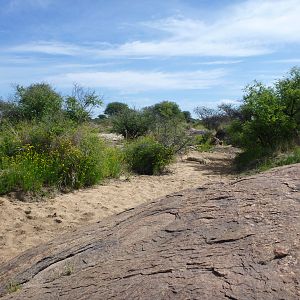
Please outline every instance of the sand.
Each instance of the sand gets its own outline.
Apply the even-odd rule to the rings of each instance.
[[[41,243],[48,241],[65,232],[72,231],[81,226],[101,220],[108,216],[136,206],[150,200],[162,197],[168,194],[189,188],[198,187],[208,182],[215,181],[226,181],[234,176],[230,174],[229,164],[236,152],[229,147],[219,147],[212,153],[206,153],[192,152],[171,165],[167,174],[159,176],[133,176],[107,181],[103,185],[58,196],[52,199],[29,203],[4,197],[0,197],[0,217],[1,221],[0,236],[0,263],[7,261],[24,251]]]

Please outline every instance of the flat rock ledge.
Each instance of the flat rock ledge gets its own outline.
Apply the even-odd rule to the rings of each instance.
[[[0,266],[0,294],[3,299],[178,299],[261,299],[265,300],[288,299],[300,299],[300,164],[272,169],[268,172],[227,183],[210,183],[193,190],[187,190],[148,203],[106,219],[98,223],[61,236],[53,241],[30,250]]]

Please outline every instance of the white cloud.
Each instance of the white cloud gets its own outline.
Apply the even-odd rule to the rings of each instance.
[[[216,60],[218,61],[214,61],[200,62],[194,64],[203,65],[226,65],[242,63],[244,61],[242,60]]]
[[[288,59],[282,59],[267,61],[270,63],[279,63],[286,64],[284,63],[291,64],[300,64],[300,58],[292,58]]]
[[[299,0],[250,0],[231,7],[227,8],[219,20],[209,23],[204,23],[202,20],[181,18],[172,18],[145,23],[144,25],[166,33],[170,36],[162,40],[150,41],[136,41],[123,44],[112,49],[107,50],[100,52],[104,55],[113,55],[117,56],[128,55],[177,56],[209,56],[238,57],[258,55],[274,52],[279,45],[290,43],[300,43],[300,9]]]
[[[84,55],[91,55],[95,57],[140,57],[163,56],[167,57],[174,56],[208,56],[231,57],[245,57],[266,54],[274,52],[284,44],[300,44],[300,9],[299,0],[248,0],[223,9],[218,19],[210,22],[204,22],[198,19],[180,18],[176,17],[139,24],[142,26],[154,29],[164,34],[164,38],[153,40],[147,40],[145,35],[144,41],[137,40],[118,45],[113,45],[101,43],[96,45],[75,45],[58,42],[47,42],[41,41],[17,46],[10,50],[17,52],[37,52],[56,55],[58,54],[75,56]],[[46,3],[50,0],[25,0],[30,2],[41,3]]]
[[[86,54],[89,50],[88,49],[84,49],[83,47],[71,44],[66,43],[56,42],[36,41],[38,42],[35,42],[24,44],[9,48],[10,49],[3,49],[10,52],[24,53],[29,52],[43,53],[45,54],[56,55],[62,55],[75,56],[81,54],[83,50]]]
[[[225,71],[221,69],[215,69],[217,70],[205,71],[183,72],[175,72],[171,73],[154,71],[150,72],[132,71],[99,72],[83,72],[69,73],[48,77],[46,80],[58,86],[70,86],[75,82],[85,86],[88,86],[94,88],[102,88],[115,89],[121,91],[121,92],[134,93],[142,91],[159,90],[191,90],[206,89],[220,84],[224,82]]]

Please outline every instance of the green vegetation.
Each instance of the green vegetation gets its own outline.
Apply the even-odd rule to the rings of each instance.
[[[46,83],[33,84],[27,87],[16,86],[13,101],[0,100],[0,194],[16,192],[44,193],[49,190],[67,191],[97,184],[107,178],[117,177],[126,169],[141,174],[161,174],[177,153],[183,154],[192,144],[197,151],[210,151],[214,144],[225,142],[239,147],[243,150],[236,159],[236,165],[239,170],[252,169],[264,170],[270,167],[299,162],[300,152],[299,148],[300,114],[300,68],[293,68],[285,78],[279,80],[272,86],[266,86],[258,81],[246,87],[244,96],[240,106],[223,104],[215,109],[197,107],[194,112],[200,120],[194,120],[188,111],[181,111],[176,102],[164,101],[139,110],[130,108],[126,103],[114,102],[108,104],[103,115],[91,121],[93,109],[102,105],[102,99],[94,92],[75,85],[71,95],[63,97]],[[99,128],[107,132],[111,131],[123,135],[126,140],[125,148],[106,145],[99,137]]]
[[[128,105],[124,103],[118,102],[110,102],[106,107],[104,114],[108,116],[114,116],[120,114],[129,109]]]
[[[17,86],[15,101],[11,103],[2,101],[0,131],[0,195],[12,192],[29,192],[40,193],[46,189],[65,191],[89,186],[100,182],[106,178],[119,176],[122,169],[123,155],[119,149],[110,148],[99,139],[97,129],[85,122],[89,119],[92,108],[101,103],[98,97],[94,92],[86,91],[76,86],[73,92],[73,96],[68,96],[64,99],[47,84],[35,84],[26,88]]]
[[[6,288],[7,292],[11,294],[12,293],[14,293],[18,291],[21,287],[22,286],[18,283],[14,282],[10,282],[7,286]]]
[[[91,113],[95,107],[100,107],[103,103],[102,99],[94,92],[96,91],[86,90],[78,85],[74,85],[73,91],[71,96],[67,96],[65,101],[66,111],[67,117],[74,121],[78,123],[82,123],[88,121],[91,117]]]
[[[258,82],[246,87],[242,105],[239,108],[241,117],[233,121],[229,127],[228,131],[231,137],[232,143],[245,150],[237,159],[237,166],[241,169],[255,166],[258,167],[277,153],[288,151],[296,146],[299,139],[300,121],[300,69],[294,67],[286,77],[277,81],[274,86],[268,87]]]
[[[138,139],[129,143],[126,147],[125,154],[125,158],[127,163],[131,170],[139,174],[153,175],[153,174],[157,175],[162,173],[167,165],[171,162],[174,156],[174,153],[171,147],[166,147],[157,141],[153,137],[147,136],[149,137],[141,137]]]
[[[296,147],[296,148],[290,151],[283,153],[277,154],[276,156],[265,159],[267,160],[262,161],[260,165],[259,164],[259,169],[260,171],[264,171],[274,167],[277,167],[291,164],[300,163],[300,147]]]
[[[197,151],[202,152],[208,152],[212,150],[213,148],[212,140],[213,136],[212,132],[211,131],[207,131],[205,134],[197,136],[194,139],[194,144],[196,147]]]
[[[33,195],[49,194],[49,191],[67,191],[93,185],[101,182],[106,178],[118,177],[126,169],[141,174],[160,174],[172,160],[173,156],[187,144],[185,135],[186,131],[184,115],[176,103],[165,101],[141,110],[131,109],[125,104],[117,102],[108,104],[105,111],[105,115],[92,124],[91,115],[94,108],[102,104],[102,99],[94,92],[75,85],[71,95],[63,97],[49,85],[45,83],[37,83],[27,87],[17,86],[13,101],[0,101],[0,194],[7,194],[13,192],[29,193]],[[128,141],[125,149],[106,145],[99,137],[99,130],[101,126],[105,128],[111,128],[114,132],[122,134]]]
[[[123,135],[126,139],[133,139],[146,134],[149,130],[150,122],[149,120],[142,111],[137,110],[133,109],[130,109],[123,111],[123,113],[119,114],[113,116],[112,121],[112,131],[119,134]]]

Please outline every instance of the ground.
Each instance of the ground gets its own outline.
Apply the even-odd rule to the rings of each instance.
[[[139,205],[145,202],[185,189],[197,187],[212,181],[226,181],[234,177],[230,169],[230,164],[235,155],[236,149],[229,147],[220,147],[211,153],[191,152],[182,158],[178,158],[176,162],[170,166],[169,172],[161,176],[124,176],[117,180],[110,180],[101,185],[92,188],[58,196],[52,199],[29,203],[4,197],[0,198],[0,216],[1,220],[0,237],[0,264],[14,257],[29,248],[37,246],[54,238],[63,233],[70,232],[84,225],[100,221],[106,217]]]

